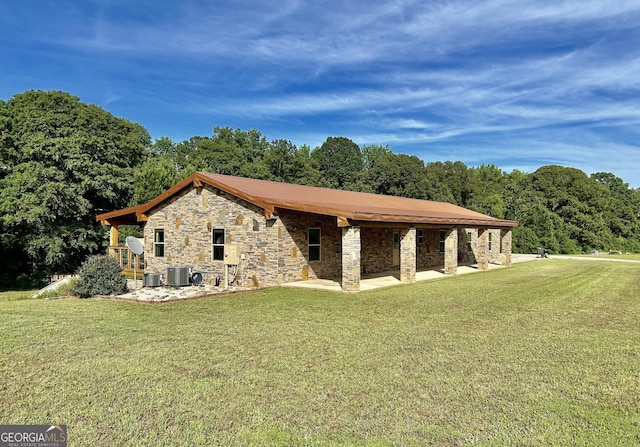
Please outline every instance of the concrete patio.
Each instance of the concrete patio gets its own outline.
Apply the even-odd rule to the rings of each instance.
[[[360,282],[360,290],[363,291],[398,285],[402,284],[400,280],[400,270],[393,270],[372,274],[362,274]],[[283,287],[306,288],[325,290],[338,292],[342,292],[341,286],[338,280],[318,279],[292,282],[282,284]],[[442,268],[420,270],[416,272],[416,282],[451,277],[451,275],[445,275]],[[457,275],[479,272],[475,263],[471,265],[459,265],[457,269]],[[512,263],[528,261],[536,259],[535,255],[512,254]],[[504,266],[488,263],[489,270],[504,268]]]

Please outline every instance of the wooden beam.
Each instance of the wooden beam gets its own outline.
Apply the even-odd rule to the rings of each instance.
[[[341,228],[348,227],[352,226],[348,218],[341,216],[337,216],[337,226]]]

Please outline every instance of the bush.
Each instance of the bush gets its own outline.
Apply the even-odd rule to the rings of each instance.
[[[126,278],[121,274],[119,265],[117,261],[109,256],[98,255],[89,257],[82,265],[78,273],[78,281],[75,288],[75,292],[79,297],[84,298],[97,295],[117,295],[127,292]]]

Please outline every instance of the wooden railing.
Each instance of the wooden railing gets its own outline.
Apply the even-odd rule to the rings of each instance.
[[[128,247],[124,246],[110,246],[109,249],[109,255],[115,258],[118,262],[124,274],[132,274],[134,268],[134,255]],[[136,270],[139,274],[143,272],[145,267],[144,259],[144,255],[135,256],[136,264]]]

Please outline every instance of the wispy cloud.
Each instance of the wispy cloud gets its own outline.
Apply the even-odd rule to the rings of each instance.
[[[637,0],[533,1],[491,0],[480,2],[456,0],[325,1],[284,0],[280,2],[245,0],[208,2],[203,0],[127,2],[123,0],[61,1],[49,4],[34,0],[0,3],[0,25],[6,58],[0,89],[60,86],[90,102],[96,102],[144,124],[146,116],[153,136],[209,134],[213,125],[260,129],[270,138],[286,138],[301,144],[319,145],[328,135],[342,134],[361,144],[389,144],[397,152],[456,157],[471,164],[496,159],[510,166],[533,166],[554,161],[592,171],[613,167],[628,174],[634,162],[637,172],[625,180],[640,187],[639,145],[640,137],[640,5]],[[18,23],[30,23],[28,33],[19,27]],[[606,160],[598,154],[607,150]]]

